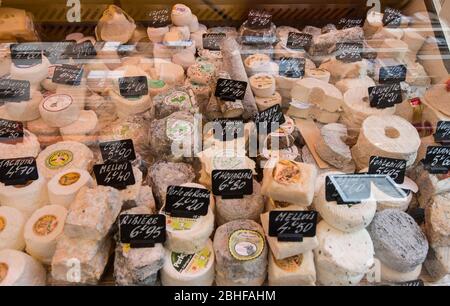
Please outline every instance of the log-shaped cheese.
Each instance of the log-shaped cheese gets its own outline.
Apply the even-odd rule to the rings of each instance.
[[[46,283],[46,272],[43,266],[36,260],[27,254],[16,250],[5,249],[0,251],[0,286],[44,286]]]
[[[24,214],[16,208],[5,206],[0,206],[0,250],[8,249],[12,249],[20,251],[24,249],[25,245],[25,241],[23,236],[24,230],[25,221],[26,221]]]

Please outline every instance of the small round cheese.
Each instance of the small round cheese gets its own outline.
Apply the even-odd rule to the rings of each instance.
[[[48,70],[50,63],[46,56],[42,56],[42,63],[30,66],[16,66],[13,62],[11,65],[10,75],[11,79],[30,81],[31,86],[38,89],[41,82],[47,77]]]
[[[77,120],[79,116],[80,109],[73,97],[67,94],[54,94],[45,98],[42,102],[39,107],[39,111],[43,120],[51,127],[62,127],[70,124]]]
[[[0,159],[10,159],[24,157],[35,157],[39,154],[40,150],[40,145],[38,140],[36,136],[32,133],[25,129],[24,130],[24,134],[23,141],[15,144],[4,143],[0,142]]]
[[[19,103],[15,102],[5,103],[5,109],[9,115],[10,119],[17,121],[29,121],[37,119],[40,117],[39,106],[43,98],[42,94],[38,91],[34,90],[30,90],[30,100],[26,101],[22,101]]]
[[[258,108],[258,111],[261,112],[273,106],[277,105],[277,104],[281,106],[282,99],[281,95],[277,92],[274,92],[271,96],[267,97],[255,97],[255,101]]]
[[[0,286],[44,286],[46,283],[46,272],[43,266],[33,258],[25,253],[15,250],[6,249],[0,251]]]
[[[22,212],[15,208],[6,206],[0,206],[0,250],[6,249],[23,250],[25,246],[25,242],[23,237],[24,227],[26,219]]]
[[[254,75],[249,78],[250,85],[253,92],[257,97],[261,97],[265,98],[270,97],[275,93],[276,87],[275,79],[272,75],[264,73],[259,73]]]
[[[190,9],[190,8],[183,4],[177,4],[173,6],[171,13],[171,19],[174,25],[179,26],[188,26],[192,23],[193,19],[193,15]]]

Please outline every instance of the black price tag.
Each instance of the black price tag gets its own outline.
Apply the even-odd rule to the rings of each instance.
[[[23,124],[22,122],[12,121],[4,119],[0,119],[0,143],[15,144],[23,141],[24,132],[23,128]]]
[[[0,159],[0,181],[6,185],[23,185],[30,181],[37,180],[39,177],[36,163],[35,158],[31,157],[25,157],[27,158],[5,159]]]
[[[52,81],[53,83],[69,85],[74,86],[79,86],[81,83],[81,81],[83,73],[83,69],[77,66],[69,65],[64,65],[60,66],[56,66],[53,76]]]
[[[304,76],[305,72],[305,65],[306,61],[305,58],[299,58],[283,57],[280,59],[279,66],[279,75],[282,76],[290,78],[300,78]]]
[[[426,156],[422,161],[424,167],[429,173],[434,174],[447,174],[450,169],[450,146],[428,146]]]
[[[398,83],[402,82],[406,80],[407,68],[405,65],[398,65],[394,66],[380,67],[379,78],[379,83],[382,84],[387,84]]]
[[[384,26],[395,28],[399,27],[401,25],[401,21],[402,15],[400,11],[399,10],[388,7],[387,7],[384,12],[383,19],[382,21]]]
[[[155,243],[164,243],[166,239],[166,216],[159,214],[123,214],[119,216],[119,232],[120,242],[124,244],[130,244],[130,248],[143,248],[154,247]]]
[[[325,179],[325,186],[326,200],[327,202],[331,202],[335,201],[338,205],[354,205],[362,203],[360,202],[344,202],[335,187],[333,183],[328,176]]]
[[[216,85],[215,96],[225,101],[230,101],[243,100],[246,92],[247,86],[247,82],[228,79],[219,78]]]
[[[105,163],[111,162],[132,161],[136,159],[136,156],[132,139],[126,139],[124,140],[113,141],[107,142],[103,142],[99,144],[103,161]]]
[[[135,178],[133,172],[131,163],[127,161],[127,162],[110,163],[97,165],[94,165],[93,169],[96,179],[98,185],[109,186],[113,187],[120,190],[125,189],[127,186],[135,184]]]
[[[89,40],[82,42],[68,45],[67,49],[65,50],[64,55],[66,58],[79,59],[92,59],[96,57],[97,53],[94,46],[90,40]]]
[[[362,43],[337,43],[336,46],[336,59],[340,60],[340,61],[348,63],[361,61],[362,60],[362,56],[363,50],[364,48]]]
[[[260,112],[256,115],[255,122],[259,133],[266,133],[264,132],[270,133],[270,132],[278,129],[286,121],[281,109],[281,105],[277,104],[264,111]]]
[[[244,124],[243,120],[235,119],[222,118],[220,119],[215,119],[213,122],[214,134],[214,138],[218,140],[224,141],[228,141],[243,137],[244,135]]]
[[[203,48],[209,50],[216,51],[221,51],[220,44],[226,37],[226,34],[224,33],[204,33],[202,37],[203,41]]]
[[[409,281],[405,282],[395,283],[396,286],[400,286],[415,287],[420,287],[424,286],[424,282],[420,279],[416,279],[418,280]]]
[[[295,50],[309,50],[309,49],[311,45],[313,36],[310,34],[293,32],[289,32],[288,36],[287,41],[286,47]]]
[[[337,26],[337,27],[339,30],[351,28],[356,27],[361,27],[364,25],[365,19],[363,18],[358,18],[354,17],[356,18],[342,18],[338,21]]]
[[[450,121],[439,121],[437,124],[436,131],[434,135],[435,142],[440,143],[450,143]]]
[[[404,181],[407,163],[406,160],[389,158],[376,156],[371,156],[369,164],[369,169],[368,174],[383,174],[388,175],[398,184],[402,184]]]
[[[371,107],[375,107],[380,109],[392,107],[396,104],[402,103],[402,99],[403,101],[401,87],[399,83],[391,84],[381,85],[368,88],[370,104]]]
[[[253,175],[252,170],[248,169],[241,169],[237,170],[212,170],[212,190],[214,195],[221,196],[225,199],[241,198],[245,195],[251,195],[253,192]]]
[[[203,216],[207,215],[210,202],[210,191],[206,189],[190,187],[178,186],[169,186],[167,189],[165,207],[165,211],[174,217],[192,218],[196,218],[199,216]]]
[[[271,211],[269,215],[269,237],[277,237],[279,242],[302,242],[304,237],[313,237],[316,235],[317,215],[317,211]]]
[[[50,63],[55,64],[62,60],[66,59],[65,55],[64,54],[67,49],[69,46],[73,46],[75,43],[71,41],[64,41],[60,42],[50,42],[42,43],[42,48],[46,57],[47,57],[50,62]]]
[[[30,66],[37,65],[42,63],[42,51],[40,43],[20,43],[18,44],[11,44],[10,47],[11,59],[15,66]]]
[[[19,102],[26,101],[30,100],[30,82],[26,81],[10,79],[0,79],[0,102]]]
[[[171,24],[171,14],[169,9],[167,8],[163,8],[165,9],[154,10],[150,11],[148,15],[149,19],[148,26],[156,28],[157,27],[165,27]]]
[[[270,27],[272,20],[272,15],[266,11],[264,10],[253,9],[249,11],[248,18],[248,27],[254,29],[265,29]]]
[[[147,77],[145,76],[136,76],[134,77],[127,77],[119,78],[119,84],[120,94],[124,97],[136,97],[148,95],[148,86]]]

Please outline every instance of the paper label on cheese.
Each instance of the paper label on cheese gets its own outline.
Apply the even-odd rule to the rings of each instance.
[[[168,230],[177,231],[190,230],[196,224],[197,220],[192,218],[182,218],[176,217],[166,216],[167,221],[166,225]]]
[[[274,259],[276,265],[281,269],[287,272],[294,272],[298,270],[303,260],[303,255],[301,254],[299,255],[294,256],[281,260]]]
[[[172,119],[172,118],[167,120],[166,129],[166,134],[168,138],[174,141],[179,141],[192,134],[193,128],[193,123],[181,120]]]
[[[149,88],[159,89],[164,87],[165,86],[165,82],[162,80],[149,80],[148,82]]]
[[[5,279],[8,273],[9,267],[6,263],[0,262],[0,283]]]
[[[53,112],[58,112],[67,109],[73,102],[73,100],[71,96],[66,94],[56,94],[48,97],[43,101],[43,108],[48,111]]]
[[[48,235],[53,232],[58,225],[58,220],[56,216],[52,215],[45,215],[38,219],[34,225],[33,228],[34,233],[39,236],[44,236]]]
[[[175,91],[164,99],[164,101],[167,105],[182,106],[185,104],[190,103],[190,98],[188,94],[182,91]]]
[[[265,242],[264,238],[259,232],[250,230],[237,230],[233,232],[229,238],[228,244],[231,255],[236,259],[242,261],[246,261],[254,259],[260,256],[264,248]]]
[[[275,181],[281,184],[293,184],[299,182],[301,178],[301,172],[299,167],[294,163],[290,161],[286,160],[283,160],[278,163],[276,168],[273,171],[273,177]]]
[[[171,259],[172,265],[175,270],[182,274],[193,275],[198,274],[202,270],[206,268],[211,257],[211,252],[209,248],[206,247],[202,250],[194,254],[187,254],[171,252]]]
[[[53,152],[47,157],[46,162],[46,166],[51,169],[57,169],[65,166],[73,160],[73,154],[71,151],[67,150],[58,150]]]
[[[0,216],[0,233],[5,229],[6,225],[6,219]]]
[[[81,176],[80,173],[76,172],[69,172],[60,177],[58,181],[60,185],[65,186],[69,186],[74,184],[79,180]]]

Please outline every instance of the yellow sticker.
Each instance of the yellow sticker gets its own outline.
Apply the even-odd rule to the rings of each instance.
[[[195,219],[187,218],[183,218],[166,216],[166,225],[168,229],[173,230],[180,231],[185,230],[189,230],[195,225],[196,221]]]
[[[52,153],[47,157],[46,162],[46,166],[51,169],[57,169],[65,166],[70,163],[73,159],[73,154],[71,151],[67,150],[59,150]]]
[[[303,255],[301,254],[299,255],[294,256],[281,260],[279,260],[275,259],[275,262],[278,267],[283,270],[287,272],[293,272],[297,271],[301,264],[303,259]]]
[[[52,215],[45,215],[38,219],[35,223],[33,227],[33,229],[36,235],[41,236],[45,236],[53,232],[57,226],[58,224],[58,220],[56,216]]]
[[[237,230],[233,232],[229,238],[228,244],[231,255],[237,260],[246,261],[254,259],[260,256],[264,249],[265,243],[264,237],[260,233],[256,231],[250,230]]]
[[[6,222],[5,218],[0,216],[0,232],[2,232],[6,226]]]
[[[81,176],[80,173],[76,172],[71,172],[65,174],[59,178],[59,184],[65,186],[69,186],[75,183],[79,180]]]
[[[129,252],[131,248],[129,243],[124,244],[122,245],[122,249],[123,253],[127,253]]]

